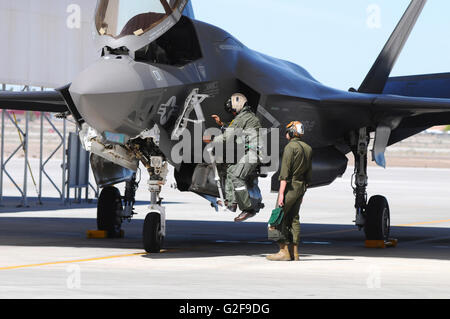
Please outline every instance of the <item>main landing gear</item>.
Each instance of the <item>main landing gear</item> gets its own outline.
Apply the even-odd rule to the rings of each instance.
[[[366,240],[371,241],[377,240],[386,242],[389,240],[390,226],[390,212],[388,202],[385,197],[379,195],[371,197],[367,202],[367,193],[366,189],[368,185],[367,165],[368,153],[368,149],[370,138],[369,134],[366,128],[362,128],[356,133],[352,135],[351,140],[352,150],[355,160],[355,171],[352,177],[352,186],[354,191],[355,199],[356,218],[355,222],[359,229],[364,229]]]

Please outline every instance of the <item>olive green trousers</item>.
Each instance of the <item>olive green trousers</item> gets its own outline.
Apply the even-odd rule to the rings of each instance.
[[[250,176],[253,175],[259,164],[247,163],[239,163],[234,165],[230,165],[227,171],[227,176],[225,190],[228,201],[232,203],[237,203],[241,211],[251,210],[253,207],[248,189],[247,188],[247,181]]]
[[[274,240],[281,244],[293,244],[298,245],[300,242],[300,222],[299,213],[303,198],[306,190],[304,189],[303,184],[294,186],[290,183],[287,183],[284,199],[284,205],[283,209],[284,215],[283,219],[281,223],[277,228],[278,230],[279,238]]]

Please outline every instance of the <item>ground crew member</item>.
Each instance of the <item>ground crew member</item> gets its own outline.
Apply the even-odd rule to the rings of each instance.
[[[237,115],[222,135],[217,136],[214,140],[214,143],[227,143],[230,138],[234,138],[238,130],[242,130],[244,134],[240,137],[240,142],[245,148],[245,154],[238,162],[229,166],[227,170],[226,191],[226,198],[230,201],[235,201],[242,213],[233,220],[238,223],[254,216],[255,212],[253,207],[247,187],[248,180],[255,172],[259,164],[258,159],[257,139],[261,125],[259,120],[248,104],[247,98],[243,94],[237,93],[232,95],[231,100],[231,110]]]
[[[277,254],[267,256],[267,259],[275,261],[299,260],[298,253],[298,246],[300,239],[300,231],[299,212],[303,197],[311,180],[312,166],[312,148],[300,139],[304,134],[304,129],[302,123],[295,121],[288,124],[287,128],[286,137],[289,141],[284,150],[279,178],[280,184],[277,206],[283,208],[284,215],[281,224],[277,229],[269,228],[269,238],[272,230],[276,235],[274,240],[278,242],[280,249]]]

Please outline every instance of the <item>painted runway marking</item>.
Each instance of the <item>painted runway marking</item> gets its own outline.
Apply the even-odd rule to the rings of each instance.
[[[323,245],[331,245],[331,243],[329,242],[314,242],[316,241],[310,242],[306,241],[302,241],[303,244],[308,244]]]
[[[255,244],[272,245],[273,243],[274,242],[264,241],[241,241],[223,240],[216,240],[215,243],[225,243],[242,244]]]
[[[434,224],[450,222],[450,219],[446,220],[433,221],[425,222],[415,223],[399,225],[395,226],[396,227],[403,227],[416,226],[421,225]]]
[[[237,241],[223,240],[217,240],[214,242],[219,243],[241,243],[241,241]]]
[[[135,253],[131,254],[128,254],[111,256],[94,258],[83,259],[73,260],[54,262],[42,263],[25,265],[13,266],[4,267],[0,267],[0,270],[10,270],[26,268],[39,267],[44,266],[57,265],[64,264],[77,263],[95,261],[96,261],[121,258],[137,256],[147,255],[147,253]]]
[[[326,232],[322,232],[316,233],[306,234],[303,236],[301,237],[308,237],[322,235],[334,234],[343,233],[358,231],[358,229],[354,228],[355,229],[350,229],[335,231]]]
[[[422,225],[445,223],[450,222],[450,219],[446,220],[440,220],[436,221],[420,222],[407,224],[395,225],[391,227],[408,227]],[[316,233],[306,234],[302,237],[308,237],[322,235],[334,234],[351,232],[358,231],[357,227],[352,229],[341,230],[337,231],[323,232]]]
[[[274,242],[260,241],[250,241],[246,243],[251,244],[257,244],[268,245],[272,245],[273,243]]]

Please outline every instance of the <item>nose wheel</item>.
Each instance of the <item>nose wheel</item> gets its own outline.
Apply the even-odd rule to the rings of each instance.
[[[144,248],[147,253],[159,253],[162,247],[164,239],[163,230],[162,232],[161,214],[157,212],[150,212],[146,217],[144,222],[143,233],[143,240]]]
[[[161,206],[162,200],[160,196],[161,189],[164,184],[167,173],[167,163],[163,163],[163,158],[153,158],[152,162],[153,166],[149,169],[150,178],[148,184],[150,195],[150,204],[149,209],[150,211],[145,218],[143,230],[143,244],[144,248],[147,253],[159,253],[161,250],[166,232],[166,219],[165,208]]]

